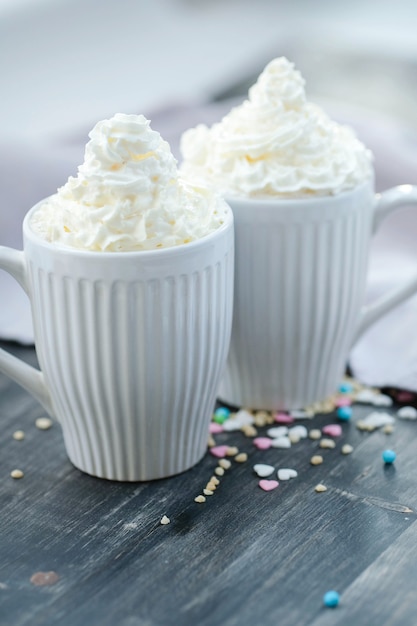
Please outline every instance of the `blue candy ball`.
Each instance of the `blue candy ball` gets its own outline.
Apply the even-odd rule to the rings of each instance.
[[[325,606],[330,607],[336,607],[339,603],[340,597],[338,592],[333,590],[326,592],[323,597],[323,602]]]
[[[390,449],[386,450],[382,453],[382,455],[383,461],[387,464],[391,464],[395,461],[396,457],[396,453],[392,450],[388,450]]]
[[[337,416],[340,420],[347,421],[351,418],[352,412],[352,408],[349,406],[342,406],[337,409]]]

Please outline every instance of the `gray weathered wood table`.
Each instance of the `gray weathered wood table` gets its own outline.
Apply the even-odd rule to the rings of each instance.
[[[247,463],[232,462],[214,495],[201,504],[195,502],[216,467],[217,461],[210,453],[192,470],[170,479],[140,484],[116,484],[84,475],[67,461],[59,425],[43,432],[35,426],[35,419],[44,414],[39,404],[6,377],[0,375],[0,492],[1,514],[0,551],[0,624],[6,626],[66,625],[71,626],[225,626],[378,625],[417,625],[417,422],[399,420],[393,434],[359,432],[354,422],[372,409],[355,404],[352,420],[343,425],[344,432],[334,450],[323,450],[324,464],[313,467],[309,460],[319,444],[305,439],[288,450],[259,451],[243,433],[216,434],[216,442],[234,445],[249,455]],[[261,491],[252,468],[255,462],[298,469],[298,476],[270,492]],[[337,589],[342,597],[336,610],[323,607],[322,596],[329,589]],[[34,349],[2,344],[33,364],[36,360]],[[398,452],[395,465],[385,467],[380,454],[388,447]],[[40,585],[36,572],[54,572],[59,577],[54,584]],[[336,421],[333,414],[305,422],[308,428]],[[350,456],[340,454],[341,444],[348,442],[355,447]],[[17,467],[25,473],[21,480],[12,479],[9,472]],[[17,428],[26,432],[22,442],[12,438]],[[321,481],[328,491],[318,494],[313,489]],[[161,526],[160,519],[166,514],[172,523]]]

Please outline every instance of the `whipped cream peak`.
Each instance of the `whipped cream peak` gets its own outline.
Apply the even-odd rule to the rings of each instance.
[[[183,133],[180,146],[183,159],[181,171],[184,175],[212,186],[225,196],[253,197],[300,197],[314,195],[329,195],[353,188],[372,177],[372,154],[358,139],[351,128],[338,124],[329,118],[321,108],[307,101],[305,91],[305,82],[299,71],[286,58],[282,57],[273,60],[267,65],[255,84],[249,89],[248,98],[229,112],[222,120],[211,127],[201,124]]]
[[[98,122],[89,135],[90,140],[86,145],[83,165],[79,165],[77,177],[72,177],[34,213],[31,223],[33,230],[49,241],[81,249],[97,251],[129,251],[171,247],[198,239],[218,228],[224,220],[226,206],[223,200],[204,187],[197,187],[182,180],[178,173],[177,162],[171,151],[168,143],[162,139],[159,133],[151,129],[149,121],[142,115],[128,115],[118,113],[111,119]]]

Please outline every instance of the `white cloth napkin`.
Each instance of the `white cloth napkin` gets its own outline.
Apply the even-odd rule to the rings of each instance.
[[[52,193],[67,180],[68,176],[76,173],[77,166],[82,162],[88,127],[77,136],[57,138],[55,144],[33,145],[0,144],[0,244],[21,248],[21,222],[27,210],[41,199]],[[417,296],[414,296],[373,325],[353,348],[350,357],[350,365],[355,376],[366,384],[378,386],[393,386],[417,392]],[[417,134],[402,126],[399,122],[379,116],[370,111],[354,110],[325,102],[325,108],[337,120],[351,125],[375,155],[376,184],[378,192],[397,184],[410,183],[417,184]],[[386,219],[375,237],[371,248],[367,300],[370,301],[390,288],[397,285],[407,277],[417,273],[417,207],[406,209]],[[162,109],[149,116],[153,127],[169,142],[175,155],[179,158],[179,137],[185,129],[200,122],[213,123],[229,110],[232,102],[189,107],[180,105]],[[4,272],[0,272],[0,338],[27,343],[34,342],[28,299],[18,285]]]

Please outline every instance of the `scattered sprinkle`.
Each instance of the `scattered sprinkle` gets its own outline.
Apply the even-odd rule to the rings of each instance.
[[[235,456],[237,455],[239,451],[237,447],[235,446],[229,446],[226,452],[226,455],[229,456]]]
[[[205,496],[212,496],[214,494],[214,490],[213,490],[206,488],[202,490],[204,491],[203,492]]]
[[[305,410],[294,410],[290,412],[290,415],[295,419],[312,419],[315,415],[313,411]]]
[[[51,419],[47,417],[41,417],[36,419],[35,424],[38,429],[42,430],[46,430],[52,427],[53,423]]]
[[[55,571],[41,572],[42,571],[34,573],[31,577],[30,581],[33,585],[38,586],[45,586],[52,585],[58,582],[59,576]]]
[[[291,447],[291,441],[289,437],[287,436],[283,436],[272,440],[271,445],[271,447],[276,448],[286,449]],[[297,439],[297,443],[299,441],[298,437]],[[295,438],[297,437],[293,436],[295,440]]]
[[[160,521],[161,526],[162,525],[166,525],[169,524],[171,520],[165,515],[164,514]]]
[[[405,406],[403,407],[397,411],[397,416],[402,419],[416,420],[417,418],[417,409],[411,406]]]
[[[225,470],[230,469],[231,465],[231,461],[223,458],[219,460],[218,465]]]
[[[254,472],[261,478],[265,478],[271,475],[275,470],[274,466],[266,464],[255,464],[253,467]]]
[[[334,449],[336,445],[335,441],[332,439],[327,438],[323,438],[319,443],[319,447],[323,449]]]
[[[334,608],[338,606],[340,599],[339,593],[337,591],[331,590],[327,592],[326,592],[323,597],[323,602],[326,607]]]
[[[387,424],[383,427],[382,431],[383,429],[384,434],[386,434],[388,435],[393,433],[395,429],[393,424]]]
[[[216,443],[212,435],[209,435],[208,441],[207,444],[208,448],[212,448],[216,446]]]
[[[317,493],[319,493],[327,491],[327,487],[324,484],[320,483],[316,485],[314,489]]]
[[[13,438],[18,441],[20,441],[24,439],[25,438],[25,434],[24,431],[20,430],[18,430],[13,433]]]
[[[315,465],[319,465],[323,463],[323,457],[320,455],[313,455],[310,460],[310,463],[315,466]]]
[[[271,479],[263,479],[259,481],[259,487],[265,491],[270,491],[276,489],[279,485],[278,481]]]
[[[297,425],[292,427],[291,427],[288,432],[289,437],[291,438],[291,435],[296,435],[301,439],[307,438],[308,434],[308,431],[306,427],[302,425]]]
[[[295,444],[299,442],[301,438],[299,434],[295,433],[289,433],[288,438],[291,444]]]
[[[254,437],[256,437],[258,433],[256,428],[252,425],[247,424],[249,425],[244,425],[241,429],[244,435],[251,438]]]
[[[317,440],[321,438],[322,434],[320,429],[311,429],[309,432],[309,438],[313,440]]]
[[[237,455],[236,456],[234,460],[239,463],[243,463],[247,461],[248,457],[247,453],[242,452]]]
[[[231,413],[229,409],[225,407],[220,407],[215,410],[213,417],[214,422],[219,423],[217,424],[222,424],[229,418]]]
[[[342,428],[340,424],[327,424],[329,425],[325,425],[322,429],[322,433],[329,436],[330,437],[338,437],[342,435]]]
[[[199,495],[193,500],[198,503],[202,503],[206,502],[206,499],[204,495]]]
[[[219,434],[223,432],[224,430],[222,425],[212,421],[209,426],[209,433],[212,434]]]
[[[294,417],[291,416],[287,414],[282,413],[278,413],[274,415],[274,420],[276,423],[283,424],[291,424],[295,422]]]
[[[289,468],[280,468],[277,473],[278,479],[282,481],[286,481],[289,480],[298,476],[298,474],[296,470]]]
[[[254,421],[254,416],[248,411],[244,409],[240,409],[237,413],[232,416],[223,423],[223,427],[224,431],[229,432],[241,430],[244,427],[253,425]]]
[[[271,447],[272,441],[270,438],[266,437],[258,437],[253,440],[254,445],[258,448],[258,449],[263,450],[269,449]]]
[[[335,407],[344,407],[351,406],[352,402],[349,396],[341,396],[335,399]]]
[[[257,411],[255,414],[254,418],[254,422],[257,427],[262,427],[266,426],[269,422],[270,414],[269,414],[265,411]]]
[[[344,444],[341,449],[341,453],[345,455],[347,455],[352,453],[354,449],[352,445],[348,444]]]
[[[276,426],[278,427],[273,427],[268,429],[267,431],[267,435],[272,438],[278,438],[282,436],[284,436],[288,434],[288,427],[286,426]]]
[[[18,469],[15,469],[11,471],[10,476],[14,479],[20,479],[24,477],[24,474],[22,470]]]
[[[372,431],[383,426],[387,424],[395,424],[395,418],[389,414],[385,412],[374,411],[367,415],[364,419],[360,420],[356,423],[357,428],[361,430],[365,430]]]
[[[219,466],[217,467],[216,467],[214,471],[217,476],[223,476],[225,471],[223,467]]]
[[[347,421],[351,419],[352,413],[352,408],[349,406],[339,406],[336,413],[338,418],[339,419],[343,421]]]
[[[393,405],[393,400],[388,396],[384,394],[376,394],[373,400],[374,407],[375,406],[380,406],[389,407]]]
[[[210,481],[209,481],[206,486],[206,489],[212,492],[214,492],[216,490],[217,486],[214,482]]]
[[[226,445],[222,445],[218,446],[214,446],[210,448],[210,453],[214,456],[218,458],[222,458],[227,455],[228,446]]]
[[[211,477],[209,482],[212,483],[217,486],[218,485],[220,484],[220,480],[215,476],[213,476]]]
[[[383,451],[382,456],[384,463],[389,464],[393,464],[396,459],[396,453],[392,450],[388,449]]]

